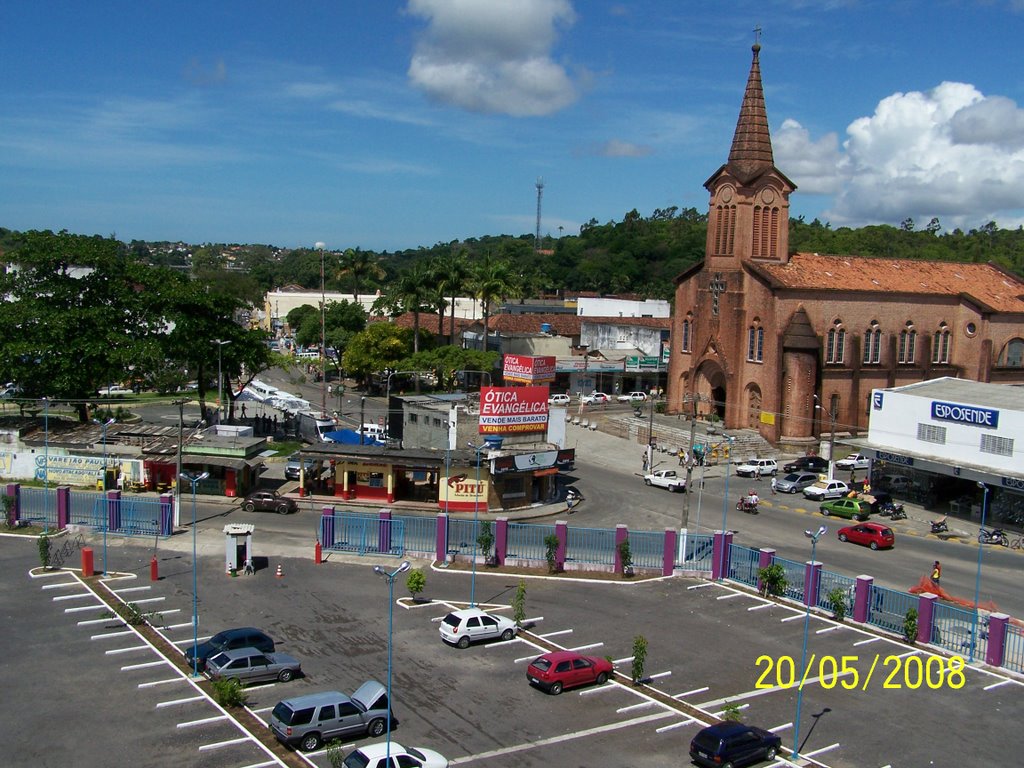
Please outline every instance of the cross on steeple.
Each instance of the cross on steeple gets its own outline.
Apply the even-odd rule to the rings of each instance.
[[[762,30],[761,26],[757,24],[754,29],[755,39],[755,45],[759,45],[760,38]]]
[[[713,278],[709,285],[709,290],[712,295],[712,315],[717,316],[719,313],[719,295],[727,290],[727,286],[720,272],[714,274]]]

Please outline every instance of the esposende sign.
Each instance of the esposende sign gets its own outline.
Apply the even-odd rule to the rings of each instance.
[[[547,401],[549,388],[545,386],[525,386],[521,387],[481,387],[479,434],[514,434],[546,431],[548,418],[548,405]]]
[[[994,429],[998,427],[999,411],[995,409],[937,401],[931,401],[931,415],[933,419],[980,426]]]

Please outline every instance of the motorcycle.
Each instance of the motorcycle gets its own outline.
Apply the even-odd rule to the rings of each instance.
[[[751,514],[758,514],[758,501],[751,501],[749,497],[743,497],[736,503],[736,510]]]
[[[931,522],[931,533],[936,534],[944,532],[948,532],[949,528],[945,517],[941,519],[937,520]]]
[[[982,544],[994,544],[1006,547],[1009,546],[1009,538],[1003,530],[998,528],[992,529],[981,528],[978,535],[978,541]]]
[[[906,514],[902,504],[896,504],[891,501],[886,501],[880,506],[879,515],[883,517],[891,517],[892,520],[906,519]]]

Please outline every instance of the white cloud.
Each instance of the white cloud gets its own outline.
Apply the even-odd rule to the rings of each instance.
[[[643,157],[649,155],[652,151],[649,146],[641,145],[621,140],[614,139],[606,142],[598,148],[597,152],[600,156],[609,157]]]
[[[560,29],[575,22],[575,14],[569,0],[409,0],[408,12],[427,20],[427,25],[418,42],[407,73],[413,84],[437,101],[474,112],[523,116],[546,115],[570,105],[577,98],[577,87],[563,65],[553,60],[551,53]]]
[[[972,227],[993,219],[1003,227],[1022,219],[1024,202],[1024,112],[1011,100],[1001,97],[987,97],[970,84],[945,82],[926,92],[896,93],[880,101],[872,115],[851,122],[840,152],[831,133],[814,142],[798,122],[786,121],[776,137],[777,165],[807,193],[837,194],[832,207],[822,216],[836,225],[858,226],[869,223],[895,223],[910,217],[924,222],[937,215],[945,228]]]

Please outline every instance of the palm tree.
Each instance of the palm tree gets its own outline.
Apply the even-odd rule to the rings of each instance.
[[[469,273],[469,268],[464,251],[452,251],[438,258],[432,266],[439,289],[443,295],[451,297],[450,303],[451,315],[450,313],[449,345],[455,345],[455,300],[458,293],[465,289]]]
[[[432,308],[432,287],[434,283],[434,276],[424,262],[416,262],[399,276],[387,293],[375,302],[374,311],[387,311],[393,314],[412,312],[414,320],[414,337],[413,341],[414,353],[419,352],[419,312]]]
[[[346,249],[341,258],[341,268],[337,276],[339,280],[346,277],[351,278],[354,291],[355,303],[360,303],[360,290],[365,280],[381,279],[386,275],[385,271],[376,260],[374,254],[357,249]]]
[[[490,303],[495,300],[503,300],[518,292],[519,286],[510,262],[503,259],[495,259],[489,253],[471,266],[470,285],[474,297],[481,301],[483,317],[483,341],[480,349],[487,352],[487,343],[489,332]]]

